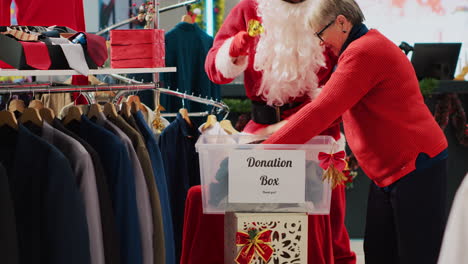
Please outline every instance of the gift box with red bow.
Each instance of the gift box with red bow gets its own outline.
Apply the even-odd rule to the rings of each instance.
[[[165,54],[164,31],[159,29],[144,29],[142,30],[112,30],[110,34],[111,54],[111,68],[150,68],[165,67]]]
[[[241,213],[226,213],[225,218],[225,263],[230,264],[256,264],[279,263],[292,263],[303,264],[307,264],[307,245],[308,219],[306,214],[296,213],[259,213],[255,214]]]

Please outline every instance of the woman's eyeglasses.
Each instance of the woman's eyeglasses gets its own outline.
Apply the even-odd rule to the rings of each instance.
[[[326,29],[332,25],[335,21],[334,19],[333,21],[332,21],[326,25],[323,29],[318,32],[315,33],[315,34],[323,44],[324,41],[321,36]]]

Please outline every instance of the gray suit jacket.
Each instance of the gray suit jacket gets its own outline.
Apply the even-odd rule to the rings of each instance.
[[[89,233],[91,261],[92,264],[104,264],[104,252],[102,231],[101,218],[97,190],[94,166],[90,156],[86,150],[78,141],[58,130],[54,128],[45,121],[42,128],[42,137],[45,141],[54,146],[62,152],[69,161],[74,175],[76,178],[76,182],[83,199]]]

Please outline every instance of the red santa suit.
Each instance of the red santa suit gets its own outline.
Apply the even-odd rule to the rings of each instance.
[[[261,21],[257,13],[257,0],[241,0],[231,11],[217,34],[212,48],[206,57],[205,68],[207,74],[212,81],[219,84],[231,83],[240,73],[244,73],[244,84],[247,97],[253,101],[260,102],[265,101],[257,93],[260,88],[262,76],[262,72],[254,70],[255,49],[260,37],[255,37],[254,44],[250,46],[249,55],[235,64],[229,54],[230,47],[235,35],[239,32],[248,30],[248,24],[250,20]],[[319,263],[328,264],[332,263],[347,264],[356,263],[356,256],[350,249],[350,243],[348,233],[344,225],[345,209],[345,191],[343,185],[333,189],[330,216],[309,216],[309,236],[308,263]],[[330,52],[325,51],[327,66],[321,69],[318,74],[320,87],[327,81],[336,62],[336,58]],[[303,103],[298,106],[281,113],[281,119],[287,119],[310,100],[307,96],[297,98],[291,99],[290,103]],[[335,124],[320,134],[333,136],[337,141],[340,137],[339,125]],[[245,127],[244,132],[253,133],[267,125],[257,123],[252,120]]]

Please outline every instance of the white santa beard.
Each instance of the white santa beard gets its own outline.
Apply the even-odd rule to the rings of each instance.
[[[262,82],[259,90],[256,94],[263,97],[269,105],[282,105],[289,102],[293,98],[301,97],[306,95],[312,98],[315,89],[317,89],[318,83],[316,73],[320,67],[325,65],[324,61],[323,50],[309,25],[307,18],[315,4],[313,0],[307,0],[304,2],[296,4],[287,3],[282,0],[257,0],[259,16],[262,18],[262,24],[265,29],[265,33],[261,35],[256,50],[254,66],[255,70],[263,72]]]

